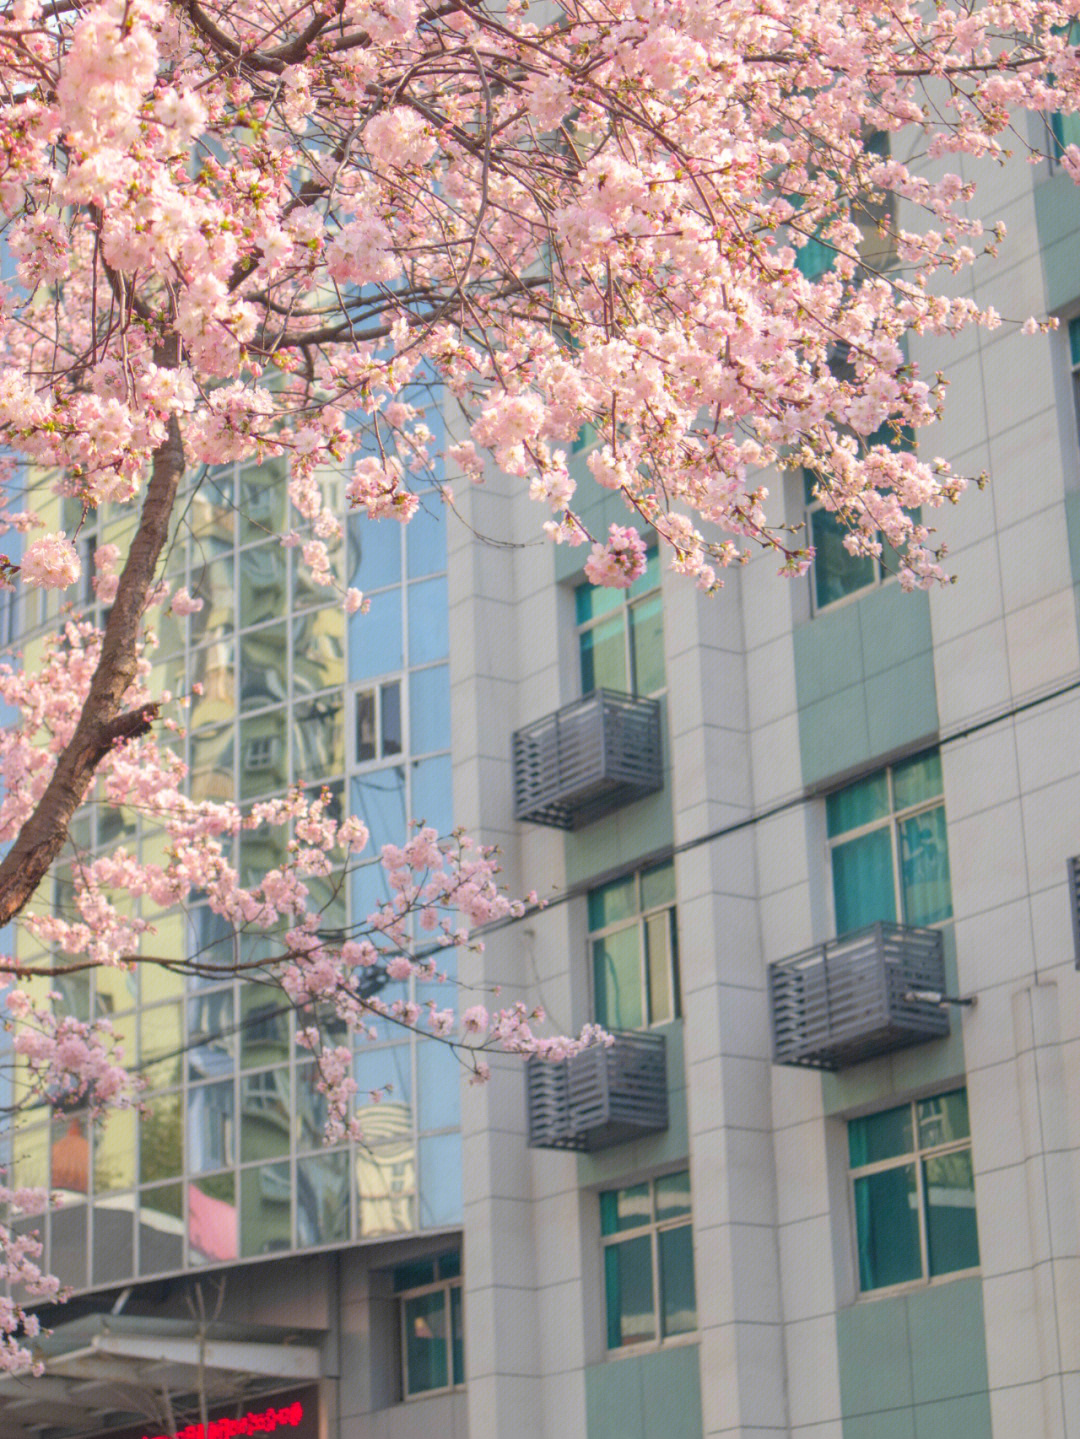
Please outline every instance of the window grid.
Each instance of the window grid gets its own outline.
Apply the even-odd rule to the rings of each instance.
[[[913,1142],[909,1149],[869,1163],[850,1165],[849,1201],[854,1219],[852,1230],[857,1242],[859,1238],[859,1207],[857,1197],[859,1182],[875,1176],[910,1167],[914,1172],[915,1183],[914,1208],[916,1212],[920,1274],[914,1278],[889,1285],[866,1284],[861,1257],[857,1256],[861,1291],[876,1295],[945,1278],[950,1279],[975,1272],[978,1268],[977,1243],[975,1264],[956,1268],[942,1268],[933,1273],[929,1233],[926,1170],[927,1162],[955,1155],[970,1155],[972,1147],[970,1129],[966,1126],[963,1134],[943,1142],[921,1144],[919,1139],[921,1124],[920,1109],[962,1096],[966,1112],[966,1091],[958,1090],[948,1094],[902,1106],[908,1110]]]
[[[429,1259],[419,1259],[400,1267],[393,1275],[399,1315],[400,1376],[402,1398],[409,1400],[462,1389],[465,1384],[463,1330],[463,1292],[459,1254],[449,1253]],[[435,1346],[440,1342],[438,1317],[441,1310],[442,1355],[434,1348],[425,1351],[414,1347],[417,1339]],[[441,1376],[433,1371],[440,1358],[445,1372]],[[432,1367],[424,1374],[424,1360]],[[442,1305],[426,1302],[441,1299]]]
[[[661,1261],[661,1236],[683,1230],[692,1231],[692,1212],[689,1201],[681,1211],[666,1218],[658,1218],[658,1187],[668,1181],[685,1181],[685,1190],[689,1196],[689,1174],[685,1171],[653,1179],[626,1189],[601,1193],[601,1238],[607,1305],[607,1347],[610,1354],[625,1350],[637,1351],[643,1344],[652,1347],[686,1340],[696,1332],[696,1306],[689,1328],[670,1333],[664,1333],[666,1300],[664,1271]],[[628,1339],[612,1344],[614,1334],[609,1256],[619,1246],[633,1242],[648,1237],[650,1248],[652,1315],[652,1335],[639,1341]],[[648,1188],[649,1212],[646,1222],[608,1231],[605,1212],[608,1200],[612,1208],[617,1206],[621,1197],[632,1193],[634,1188]]]
[[[236,1214],[237,1254],[248,1257],[240,1208],[245,1174],[287,1172],[292,1201],[284,1248],[323,1248],[381,1232],[417,1232],[431,1208],[422,1179],[424,1144],[457,1131],[457,1124],[420,1122],[416,1034],[394,1044],[358,1047],[358,1054],[408,1055],[408,1100],[367,1107],[364,1086],[353,1107],[373,1116],[371,1150],[353,1144],[327,1149],[314,1129],[307,1138],[298,1131],[299,1081],[306,1062],[294,1052],[291,1015],[285,1016],[287,1057],[277,1068],[288,1076],[294,1117],[285,1154],[251,1159],[244,1158],[244,1074],[254,1070],[272,1071],[274,1061],[245,1057],[242,1041],[243,997],[251,987],[230,977],[216,984],[212,974],[166,995],[159,988],[140,1005],[130,977],[117,971],[94,981],[79,975],[70,987],[78,1005],[133,1031],[125,1052],[156,1079],[150,1099],[165,1111],[176,1100],[178,1163],[150,1168],[139,1157],[144,1134],[154,1135],[153,1119],[136,1122],[125,1183],[95,1184],[93,1171],[101,1140],[87,1131],[86,1190],[66,1211],[86,1214],[81,1268],[68,1280],[76,1290],[95,1284],[95,1210],[126,1203],[132,1228],[132,1258],[111,1277],[123,1279],[178,1272],[231,1257],[197,1257],[193,1241],[192,1190],[230,1191]],[[153,658],[164,685],[181,694],[192,679],[232,673],[233,691],[196,699],[188,716],[188,734],[176,744],[195,779],[199,757],[203,773],[220,773],[223,798],[241,794],[242,734],[249,723],[280,715],[286,764],[281,780],[257,799],[286,793],[290,778],[311,790],[330,784],[340,791],[356,766],[351,753],[316,771],[300,771],[296,711],[322,701],[338,705],[340,732],[347,730],[345,703],[358,686],[346,684],[347,627],[336,591],[311,590],[298,575],[298,552],[283,551],[268,518],[266,531],[252,529],[239,510],[228,511],[245,469],[235,465],[224,475],[208,476],[188,511],[193,535],[174,540],[165,563],[170,582],[198,596],[198,582],[210,566],[221,581],[221,614],[212,639],[195,626],[209,622],[216,595],[204,595],[204,609],[189,619],[164,614],[158,626],[163,641]],[[365,586],[366,594],[400,599],[404,669],[391,677],[401,680],[402,753],[386,762],[401,772],[404,816],[414,813],[411,793],[416,757],[409,752],[409,673],[439,669],[446,657],[429,657],[410,669],[409,601],[414,583],[437,579],[446,571],[420,550],[403,530],[385,526],[378,539],[397,547],[396,578],[384,585]],[[187,1100],[218,1085],[231,1096],[232,1163],[196,1174],[188,1165]],[[322,1239],[302,1238],[297,1176],[320,1166],[343,1166],[345,1209],[344,1232]],[[226,1002],[233,1004],[225,1046],[232,1056],[218,1078],[189,1076],[190,1003]],[[273,640],[275,628],[282,629],[281,691],[255,704],[241,696],[244,641],[250,636]],[[308,689],[297,670],[301,656],[297,621],[317,622],[324,614],[340,640],[335,660],[341,680]],[[175,1211],[177,1253],[148,1267],[139,1253],[141,1198]],[[156,1014],[183,1027],[176,1057],[183,1070],[170,1087],[160,1079],[170,1061],[151,1041],[135,1043],[136,1024]],[[22,1172],[40,1168],[47,1188],[53,1148],[49,1123],[21,1134]],[[79,849],[89,854],[120,837],[118,827],[104,833],[91,807],[77,818]],[[278,589],[272,601],[258,610],[255,623],[245,624],[245,578],[271,578]],[[152,829],[132,815],[128,829],[140,853],[157,841]],[[39,1232],[51,1250],[54,1217],[46,1213],[18,1223]],[[205,944],[210,952],[225,939],[210,922],[207,931],[179,944]],[[103,517],[100,538],[113,539],[118,528]],[[424,760],[448,754],[445,748],[423,750]],[[341,924],[354,906],[343,893]],[[188,930],[188,915],[164,916]],[[341,546],[335,551],[335,571],[343,569]],[[140,987],[166,982],[147,974]],[[258,936],[243,936],[232,945],[252,943]],[[438,1167],[432,1155],[431,1182]]]
[[[634,889],[634,914],[589,930],[588,943],[594,1012],[598,1023],[618,1028],[652,1027],[681,1017],[681,998],[678,956],[677,916],[673,893],[674,879],[673,866],[669,863],[649,871],[638,871],[632,877]],[[617,1015],[609,1014],[598,972],[606,941],[635,932],[638,939],[639,976],[642,1025],[623,1023]],[[664,869],[671,870],[672,895],[648,904],[643,893],[645,878],[658,876]],[[666,954],[658,956],[653,952],[659,938],[658,931],[665,936]],[[656,980],[660,977],[667,997],[666,1005],[661,1001]],[[593,891],[593,898],[602,891]],[[666,914],[667,926],[662,922]]]
[[[589,584],[579,585],[575,593],[582,693],[587,694],[596,688],[606,688],[650,698],[659,697],[666,692],[662,639],[658,646],[649,646],[643,627],[651,614],[659,614],[661,591],[658,551],[650,550],[647,556],[646,571],[626,590],[600,589]],[[598,665],[599,646],[604,632],[619,628],[618,640]],[[611,675],[596,674],[605,667],[612,669],[618,682],[610,683]],[[641,653],[635,641],[640,633],[649,653]]]
[[[838,905],[838,884],[834,857],[837,849],[881,830],[888,830],[890,841],[894,913],[899,922],[915,924],[923,921],[910,918],[903,880],[902,829],[906,823],[921,816],[945,810],[939,781],[936,793],[904,806],[897,807],[895,791],[895,774],[899,766],[887,766],[884,771],[887,788],[887,811],[880,816],[864,823],[829,835],[828,842],[830,865],[833,875],[834,906]],[[947,913],[938,919],[925,922],[931,927],[938,927],[952,918],[951,899]],[[913,756],[915,763],[925,756]],[[887,919],[886,915],[877,915],[878,919]],[[837,791],[830,798],[845,791]],[[925,755],[937,754],[932,750]]]

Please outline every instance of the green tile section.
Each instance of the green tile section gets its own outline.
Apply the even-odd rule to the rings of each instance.
[[[960,1012],[952,1009],[950,1035],[900,1050],[846,1069],[822,1074],[823,1106],[827,1115],[845,1114],[859,1108],[885,1108],[918,1089],[943,1091],[964,1081],[965,1065]],[[955,996],[958,991],[955,933],[951,923],[943,927],[946,992]]]
[[[796,628],[793,634],[803,782],[810,787],[857,767],[937,735],[938,719],[929,601],[925,593],[906,594],[893,582],[827,612]]]
[[[578,1182],[583,1187],[614,1187],[630,1176],[636,1176],[685,1160],[689,1154],[689,1147],[683,1021],[678,1020],[655,1027],[657,1032],[665,1034],[668,1090],[669,1124],[665,1132],[588,1155],[580,1155],[578,1161]]]
[[[694,1343],[610,1360],[585,1370],[587,1427],[587,1439],[702,1439],[702,1424],[698,1348]]]
[[[924,1288],[896,1298],[859,1302],[837,1314],[840,1381],[844,1439],[991,1439],[991,1429],[981,1279],[970,1278]]]
[[[1034,187],[1035,214],[1046,288],[1046,309],[1051,313],[1075,302],[1078,295],[1077,269],[1076,262],[1078,237],[1080,233],[1080,192],[1067,175],[1058,173],[1045,179]]]

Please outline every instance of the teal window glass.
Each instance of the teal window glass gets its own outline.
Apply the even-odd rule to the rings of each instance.
[[[911,1104],[906,1104],[898,1107],[851,1121],[848,1126],[850,1163],[854,1168],[913,1153],[914,1137]]]
[[[976,1222],[974,1180],[971,1151],[966,1149],[924,1161],[923,1185],[926,1201],[927,1242],[929,1270],[931,1276],[978,1267],[979,1252]]]
[[[607,1340],[609,1350],[661,1341],[696,1330],[696,1299],[688,1170],[599,1196],[603,1239]]]
[[[646,1234],[608,1247],[605,1252],[605,1292],[607,1308],[608,1347],[613,1349],[636,1343],[652,1341],[656,1338],[656,1324],[652,1269],[652,1238]]]
[[[896,921],[896,907],[892,839],[888,829],[878,829],[852,841],[836,845],[832,850],[833,880],[837,933],[843,934],[879,921]]]
[[[900,922],[915,926],[931,926],[950,919],[952,914],[950,869],[940,753],[931,749],[849,785],[827,797],[826,807],[837,934],[843,934],[876,922]]]
[[[832,838],[887,816],[889,812],[889,797],[887,771],[879,772],[831,794],[827,798],[827,834]]]
[[[578,629],[582,694],[601,688],[650,696],[664,689],[666,682],[664,665],[662,608],[658,554],[654,551],[649,554],[645,571],[626,591],[583,584],[574,593]]]
[[[809,539],[815,550],[815,558],[813,567],[815,608],[819,610],[863,589],[876,584],[880,575],[880,562],[872,556],[854,556],[848,553],[844,543],[851,527],[836,514],[819,508],[812,511],[809,518]]]
[[[858,1248],[860,1287],[864,1292],[917,1280],[923,1277],[920,1247],[916,1184],[916,1166],[908,1164],[855,1180],[855,1209],[859,1243]]]
[[[860,1288],[868,1292],[974,1269],[979,1263],[974,1180],[966,1092],[960,1089],[850,1121],[848,1133]]]
[[[588,897],[588,908],[596,1022],[610,1029],[633,1029],[674,1019],[679,1015],[679,1000],[673,866],[669,863],[642,873],[631,875],[594,890]]]

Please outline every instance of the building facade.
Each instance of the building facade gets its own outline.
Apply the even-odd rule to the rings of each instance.
[[[542,1004],[562,1032],[596,1019],[619,1034],[613,1050],[542,1073],[500,1060],[490,1086],[463,1087],[441,1050],[387,1033],[356,1056],[361,1094],[391,1082],[362,1146],[322,1147],[318,1099],[274,993],[212,973],[232,943],[198,907],[157,941],[209,956],[198,984],[119,974],[64,994],[73,1008],[115,1015],[154,1091],[149,1117],[119,1116],[95,1134],[77,1114],[42,1120],[11,1157],[19,1182],[51,1183],[67,1200],[45,1219],[50,1261],[75,1294],[44,1347],[46,1375],[37,1387],[0,1382],[3,1433],[45,1439],[166,1434],[197,1422],[242,1434],[269,1412],[286,1439],[495,1439],[939,1439],[1063,1439],[1080,1432],[1080,999],[1072,858],[1080,849],[1080,447],[1075,396],[1080,365],[1080,198],[1060,172],[1013,165],[984,177],[983,206],[1010,230],[1000,260],[972,272],[976,296],[1011,319],[1056,314],[1056,333],[972,332],[945,348],[913,340],[912,358],[953,381],[933,450],[992,483],[934,522],[959,584],[905,596],[885,566],[846,560],[804,474],[780,477],[787,522],[807,524],[822,558],[812,578],[782,583],[767,555],[730,574],[722,595],[707,599],[653,562],[627,593],[585,588],[581,550],[498,546],[535,528],[535,507],[500,475],[457,495],[467,526],[450,521],[433,495],[408,528],[353,523],[337,563],[372,599],[371,614],[349,620],[313,590],[272,535],[283,518],[283,478],[265,466],[203,483],[168,562],[205,607],[160,638],[167,683],[202,682],[185,741],[193,794],[255,800],[296,782],[330,785],[388,841],[415,815],[502,846],[510,889],[548,892],[548,908],[490,933],[483,954],[460,957],[460,980]],[[325,900],[342,924],[371,907],[376,870]],[[610,497],[595,494],[586,515],[606,528]],[[238,859],[250,873],[273,859],[263,847]]]

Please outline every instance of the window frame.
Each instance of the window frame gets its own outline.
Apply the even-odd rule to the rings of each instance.
[[[973,1153],[973,1142],[969,1122],[967,1136],[940,1144],[919,1147],[918,1106],[960,1092],[966,1093],[966,1084],[940,1091],[850,1118],[845,1125],[845,1136],[850,1144],[850,1124],[856,1120],[907,1107],[911,1116],[913,1147],[909,1152],[858,1166],[851,1164],[850,1149],[847,1154],[847,1189],[854,1279],[858,1301],[872,1301],[981,1274],[981,1261],[974,1266],[949,1270],[936,1275],[930,1273],[926,1191],[924,1167],[926,1161],[958,1153]],[[921,1273],[919,1277],[895,1284],[863,1289],[860,1276],[858,1208],[855,1197],[857,1180],[894,1169],[902,1169],[910,1166],[915,1168],[919,1248]],[[974,1166],[972,1161],[973,1209],[976,1216],[976,1243],[978,1239],[977,1214],[978,1210]]]
[[[663,623],[663,594],[662,575],[658,570],[656,583],[639,593],[631,594],[632,587],[617,592],[617,601],[608,609],[583,622],[576,619],[576,608],[580,591],[596,589],[588,580],[574,586],[576,650],[579,686],[583,697],[596,692],[599,686],[587,691],[584,686],[582,641],[585,634],[617,617],[621,619],[622,629],[623,661],[628,687],[623,693],[642,698],[657,698],[666,694],[667,688],[666,662],[663,686],[645,693],[639,689],[635,663],[631,612],[654,598],[660,601],[661,627]],[[658,560],[658,549],[654,547],[647,550],[646,565]]]
[[[826,799],[878,774],[885,772],[889,808],[885,815],[832,836],[828,834],[828,824],[826,819],[826,841],[829,865],[830,897],[832,908],[833,934],[838,935],[857,932],[863,925],[840,931],[837,920],[833,853],[836,848],[888,826],[890,834],[893,888],[896,923],[913,927],[939,929],[953,921],[955,913],[952,902],[950,865],[950,911],[948,916],[925,925],[915,925],[905,914],[900,827],[902,823],[939,808],[945,810],[944,786],[937,795],[898,809],[895,802],[894,770],[900,765],[936,750],[940,757],[940,746],[931,747],[893,761],[829,792]],[[945,815],[946,833],[947,838],[947,815]]]
[[[453,1290],[457,1290],[462,1323],[462,1335],[464,1340],[464,1306],[463,1279],[460,1272],[456,1275],[436,1279],[429,1283],[394,1291],[394,1297],[397,1307],[398,1337],[400,1357],[399,1373],[402,1402],[407,1403],[465,1390],[466,1382],[465,1372],[459,1380],[455,1378],[453,1317],[454,1313]],[[409,1389],[407,1309],[408,1302],[439,1292],[443,1293],[447,1341],[447,1374],[450,1382],[444,1386],[421,1389]],[[436,1266],[444,1256],[436,1256],[432,1261]],[[464,1342],[462,1343],[462,1367],[464,1371]]]
[[[604,1328],[605,1352],[608,1360],[699,1341],[696,1262],[696,1248],[693,1223],[693,1193],[691,1188],[689,1206],[685,1213],[666,1220],[657,1220],[657,1183],[663,1179],[690,1172],[688,1167],[667,1171],[599,1192],[597,1201],[600,1212],[601,1288],[604,1294]],[[653,1302],[654,1338],[611,1347],[608,1342],[611,1326],[607,1306],[606,1254],[609,1248],[647,1235],[650,1243],[651,1277]],[[662,1305],[663,1295],[659,1235],[680,1228],[690,1228],[692,1275],[694,1282],[694,1328],[667,1336],[662,1333]],[[650,1218],[647,1224],[607,1235],[603,1234],[602,1201],[605,1194],[617,1194],[642,1184],[648,1184],[650,1204]]]
[[[619,876],[606,882],[611,885],[632,877],[635,891],[635,912],[630,916],[597,929],[588,929],[586,943],[591,1013],[599,1020],[599,987],[597,983],[595,946],[614,935],[636,927],[639,937],[639,973],[645,1022],[636,1029],[647,1030],[682,1019],[677,902],[677,897],[645,908],[642,898],[644,876],[671,864],[674,883],[673,861],[669,860],[635,870],[629,875]],[[672,999],[672,1013],[666,1018],[653,1018],[652,1013],[647,921],[665,912],[669,914],[667,978]],[[598,884],[590,890],[588,898],[606,887]]]
[[[410,754],[408,675],[407,671],[396,671],[347,685],[346,691],[346,775],[405,764]],[[369,758],[359,758],[359,704],[361,696],[368,694],[374,696],[375,716],[376,754]],[[385,750],[383,730],[383,696],[386,689],[394,685],[398,686],[399,749],[390,751]]]

